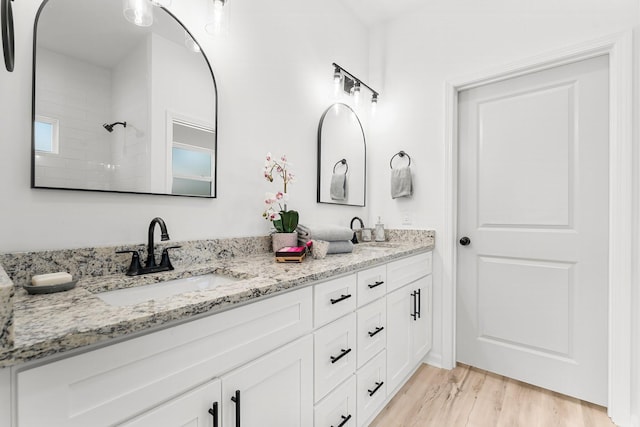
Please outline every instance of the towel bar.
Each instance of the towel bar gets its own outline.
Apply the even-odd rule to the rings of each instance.
[[[406,156],[408,158],[409,162],[408,166],[412,165],[411,164],[411,157],[405,152],[401,150],[393,156],[392,157],[390,161],[390,168],[393,169],[392,163],[395,157],[398,156],[402,157]]]
[[[347,160],[343,158],[336,163],[333,168],[333,173],[335,174],[336,167],[340,164],[341,164],[345,165],[346,169],[345,172],[345,176],[348,171],[348,165]]]

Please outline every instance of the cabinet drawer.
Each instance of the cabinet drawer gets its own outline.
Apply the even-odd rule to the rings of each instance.
[[[357,400],[358,426],[365,426],[371,417],[379,410],[386,399],[386,353],[383,351],[361,369],[357,372]]]
[[[429,274],[432,272],[432,252],[427,252],[427,253],[416,255],[408,258],[395,261],[388,264],[387,269],[387,278],[388,282],[387,291],[390,292]]]
[[[356,306],[356,274],[351,275],[328,281],[314,286],[314,312],[315,326],[317,327],[336,319],[354,310]]]
[[[377,299],[382,297],[386,294],[387,284],[387,269],[386,265],[376,267],[358,272],[357,275],[357,304],[359,308]]]
[[[353,374],[348,380],[333,391],[315,407],[314,422],[314,427],[328,427],[333,426],[352,427],[356,427],[356,378]]]
[[[322,399],[325,395],[349,376],[355,372],[356,362],[356,313],[351,314],[328,325],[315,332],[314,336],[315,352],[314,377],[315,401]]]
[[[236,367],[311,331],[312,327],[312,296],[310,287],[298,290],[116,344],[37,367],[17,372],[18,401],[17,408],[20,425],[25,427],[38,425],[74,427],[109,425],[116,424],[174,397],[209,379]]]
[[[384,298],[357,310],[357,363],[358,367],[362,366],[375,355],[385,348],[386,344],[386,304]]]

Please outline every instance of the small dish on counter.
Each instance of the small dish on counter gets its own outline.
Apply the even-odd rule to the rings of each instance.
[[[69,282],[60,284],[50,285],[40,285],[36,286],[30,285],[23,285],[24,289],[30,294],[47,294],[65,291],[69,290],[75,287],[78,280],[74,280]]]

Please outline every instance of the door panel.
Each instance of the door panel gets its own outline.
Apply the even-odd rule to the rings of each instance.
[[[607,404],[608,252],[608,80],[608,56],[602,56],[462,91],[459,97],[459,178],[458,223],[459,236],[469,236],[472,244],[458,247],[457,296],[457,349],[458,361],[599,404]]]

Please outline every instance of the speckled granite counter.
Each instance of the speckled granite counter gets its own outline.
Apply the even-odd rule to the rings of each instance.
[[[13,347],[14,341],[13,312],[14,287],[12,282],[2,267],[0,265],[0,359],[3,358],[2,353]]]
[[[174,261],[175,270],[132,278],[122,275],[123,261],[119,261],[116,274],[101,276],[82,274],[78,286],[70,291],[46,295],[28,295],[20,285],[26,273],[16,271],[13,279],[17,286],[13,306],[14,346],[0,355],[0,368],[71,350],[190,318],[203,313],[214,313],[262,297],[392,260],[432,249],[434,245],[434,233],[430,231],[388,231],[389,242],[380,245],[372,244],[357,245],[351,254],[329,255],[324,260],[307,259],[302,263],[281,264],[274,261],[273,254],[267,252],[263,240],[247,251],[206,247],[194,252],[188,250],[191,245],[203,245],[202,243],[186,242]],[[240,280],[208,290],[196,291],[122,307],[108,305],[96,296],[104,290],[123,288],[184,277],[206,274],[212,272],[232,276]],[[1,261],[11,264],[11,257],[4,256]]]

